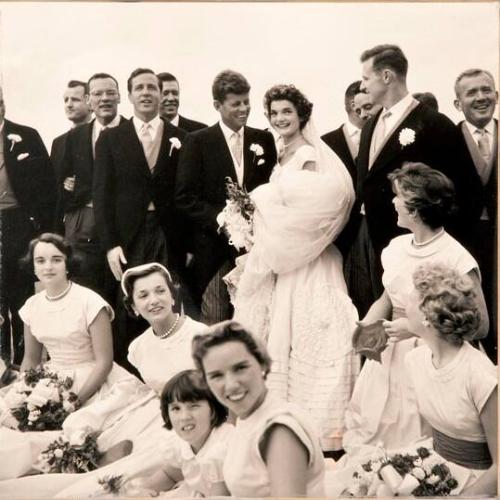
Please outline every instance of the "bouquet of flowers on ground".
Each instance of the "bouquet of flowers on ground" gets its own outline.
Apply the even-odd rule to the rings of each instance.
[[[82,473],[91,471],[97,469],[102,455],[98,448],[95,434],[89,434],[86,429],[73,432],[68,438],[62,436],[48,445],[48,447],[40,453],[34,467],[43,473]]]
[[[23,431],[33,431],[60,430],[66,417],[77,408],[78,399],[76,394],[70,391],[74,381],[69,377],[61,378],[56,374],[42,366],[37,368],[28,370],[21,374],[19,380],[13,383],[8,391],[2,398],[2,404],[3,408],[0,412],[0,423],[9,427]]]
[[[253,215],[255,207],[247,191],[229,177],[226,177],[226,186],[227,198],[225,207],[218,215],[216,219],[219,227],[219,232],[224,229],[229,238],[229,243],[238,250],[244,249],[249,251],[253,243]]]
[[[132,479],[126,478],[122,475],[107,475],[97,479],[96,489],[88,496],[95,497],[108,497],[113,496],[122,498],[125,497],[144,497],[158,496],[158,492],[151,489],[143,487],[143,477],[136,477]]]
[[[355,497],[375,496],[379,497],[384,496],[448,496],[460,484],[452,474],[444,459],[428,448],[421,447],[416,450],[416,454],[396,454],[373,459],[359,466],[353,474],[353,480],[346,493]]]

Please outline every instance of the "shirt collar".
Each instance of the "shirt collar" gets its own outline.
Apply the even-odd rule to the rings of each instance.
[[[170,123],[173,125],[178,127],[179,125],[179,114],[177,114],[171,121],[170,119]]]
[[[391,114],[391,118],[396,120],[400,118],[413,101],[414,99],[412,95],[408,93],[407,95],[391,107],[387,109],[384,108],[381,116],[385,114],[388,110]]]
[[[235,132],[224,124],[222,120],[220,120],[219,123],[225,138],[228,143],[229,143],[231,137]],[[241,127],[236,133],[239,134],[243,139],[243,135],[244,127]]]
[[[0,134],[2,133],[5,125],[5,120],[2,120],[1,124],[0,122]]]
[[[483,127],[485,131],[493,137],[494,137],[495,133],[495,123],[493,117],[488,124],[484,127]],[[474,137],[476,130],[479,128],[467,121],[465,121],[466,125],[471,133]]]
[[[153,139],[155,138],[159,127],[161,123],[161,118],[157,114],[153,119],[148,122],[147,123],[151,126],[152,130],[152,134],[151,135]],[[134,115],[132,119],[135,129],[137,134],[140,135],[142,127],[147,122],[145,122],[136,116]]]
[[[106,125],[101,124],[97,119],[94,122],[94,130],[98,135],[104,127],[109,128],[113,128],[119,125],[120,121],[120,115],[116,115],[111,122]]]
[[[361,131],[361,129],[360,129],[349,121],[346,122],[346,127],[349,137],[351,137],[355,135],[355,134],[359,134]]]

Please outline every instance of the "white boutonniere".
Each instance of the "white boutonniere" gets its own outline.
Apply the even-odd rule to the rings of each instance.
[[[177,137],[173,137],[169,139],[171,144],[170,150],[169,152],[169,156],[171,156],[174,149],[180,149],[181,147],[181,142]]]
[[[259,144],[255,143],[252,143],[249,148],[254,154],[253,160],[255,161],[259,157],[263,156],[264,152],[264,151],[263,147]],[[261,158],[257,161],[257,165],[261,165],[265,163],[265,159]]]
[[[399,140],[400,144],[404,147],[411,144],[415,141],[416,133],[413,129],[407,128],[403,128],[405,129],[402,129],[399,135]]]
[[[17,156],[17,160],[20,161],[21,161],[29,157],[29,153],[21,153]]]
[[[14,145],[22,141],[22,137],[21,136],[17,134],[12,133],[7,135],[7,139],[11,141],[11,146],[9,151],[12,152]]]

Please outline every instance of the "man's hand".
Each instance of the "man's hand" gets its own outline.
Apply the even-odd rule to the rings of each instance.
[[[65,178],[63,184],[63,186],[66,191],[73,192],[75,187],[75,177],[73,174],[73,176]]]
[[[121,280],[123,274],[122,265],[127,263],[123,250],[121,246],[118,246],[113,248],[107,252],[107,258],[109,266],[116,280],[119,281]]]

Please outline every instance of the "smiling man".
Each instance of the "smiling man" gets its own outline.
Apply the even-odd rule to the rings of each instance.
[[[250,110],[250,86],[244,76],[230,69],[217,74],[212,87],[213,103],[220,116],[219,122],[213,126],[190,133],[180,157],[176,193],[176,202],[178,207],[193,224],[193,271],[196,301],[201,307],[201,317],[203,322],[210,324],[229,318],[232,312],[226,287],[221,278],[233,267],[236,253],[224,234],[219,234],[216,218],[225,205],[227,195],[225,188],[227,176],[249,191],[268,180],[277,158],[273,137],[270,133],[246,126]],[[254,146],[260,146],[262,154],[256,155]]]
[[[101,249],[96,232],[92,199],[92,190],[95,150],[95,145],[100,134],[104,129],[118,126],[123,119],[118,113],[120,98],[118,83],[114,77],[106,73],[99,73],[92,75],[85,85],[89,90],[86,98],[89,106],[96,116],[93,121],[71,130],[68,134],[60,175],[58,181],[58,212],[59,224],[63,224],[65,236],[82,256],[82,266],[73,280],[91,288],[102,295],[104,294],[105,258]]]
[[[175,271],[176,220],[173,200],[178,156],[183,144],[186,133],[159,117],[160,93],[159,79],[151,69],[138,68],[132,72],[127,82],[128,96],[135,112],[132,119],[123,121],[117,127],[108,129],[102,132],[96,145],[96,156],[93,181],[93,198],[97,233],[102,247],[106,254],[108,265],[116,281],[120,280],[125,266],[132,266],[154,261],[169,267],[171,271]],[[127,328],[125,323],[119,334],[119,342],[115,342],[116,360],[127,366],[126,359],[128,344],[139,332],[139,327]],[[119,320],[126,317],[120,304],[118,314]]]
[[[68,82],[67,87],[63,94],[64,108],[67,119],[72,123],[72,128],[88,123],[91,119],[92,113],[88,103],[88,88],[87,83],[77,80],[72,80]],[[55,138],[52,143],[50,155],[50,159],[57,175],[60,173],[66,146],[66,142],[69,132],[69,131]]]
[[[179,115],[179,108],[180,92],[179,83],[176,77],[170,73],[166,72],[162,72],[157,75],[161,83],[161,93],[160,116],[172,124],[188,132],[192,132],[208,126],[206,124],[189,119]]]
[[[480,69],[468,69],[459,75],[455,83],[456,100],[454,102],[456,108],[464,114],[466,120],[459,123],[458,127],[465,139],[470,155],[483,184],[484,190],[484,208],[479,222],[475,227],[475,256],[479,262],[482,278],[482,285],[490,316],[490,330],[487,338],[481,341],[488,355],[494,363],[497,359],[497,281],[496,268],[497,258],[495,230],[497,224],[498,128],[498,122],[493,117],[498,100],[498,95],[493,77],[490,72]]]

